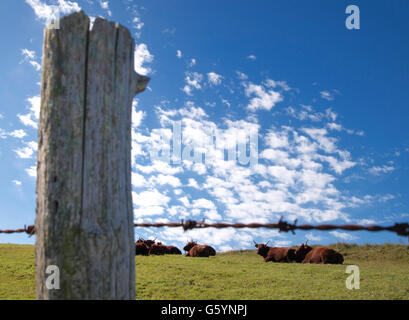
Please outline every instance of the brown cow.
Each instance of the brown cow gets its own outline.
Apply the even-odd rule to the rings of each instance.
[[[193,241],[189,242],[188,242],[184,248],[183,247],[184,251],[187,251],[186,256],[193,257],[205,257],[213,256],[217,255],[215,249],[210,246],[206,245],[200,245]]]
[[[163,244],[159,242],[159,243],[152,244],[152,245],[149,250],[149,254],[152,255],[163,255],[167,253],[167,248]]]
[[[174,246],[166,246],[166,249],[167,253],[165,254],[177,254],[179,255],[183,253],[176,247]]]
[[[145,243],[141,242],[136,242],[135,245],[135,255],[143,255],[148,256],[149,254],[149,249]]]
[[[258,244],[253,240],[255,246],[258,250],[257,249],[257,254],[262,256],[263,257],[265,262],[270,262],[268,261],[277,262],[291,262],[296,261],[296,258],[295,249],[294,249],[287,247],[271,247],[267,246],[268,242],[265,244]]]
[[[143,238],[139,238],[137,241],[137,243],[143,243],[149,248],[154,244],[155,244],[156,237],[154,240],[144,240]]]
[[[325,264],[342,264],[344,260],[342,254],[332,249],[327,247],[323,247],[313,248],[307,245],[307,241],[305,244],[301,244],[299,248],[297,249],[296,254],[296,261],[304,263]]]

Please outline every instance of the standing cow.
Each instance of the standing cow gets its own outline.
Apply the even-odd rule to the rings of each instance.
[[[265,244],[258,244],[253,240],[254,244],[257,249],[257,254],[262,256],[263,257],[265,262],[270,262],[268,261],[277,262],[291,262],[296,261],[296,254],[295,249],[294,249],[287,247],[271,247],[267,246],[268,242]]]
[[[313,248],[306,243],[301,245],[296,251],[296,261],[303,263],[326,264],[342,264],[344,260],[343,256],[338,252],[332,249],[327,247],[323,247]]]
[[[189,241],[183,249],[185,250],[183,251],[187,251],[186,256],[191,257],[205,257],[213,256],[217,255],[215,249],[210,246],[206,245],[200,245],[193,241]]]

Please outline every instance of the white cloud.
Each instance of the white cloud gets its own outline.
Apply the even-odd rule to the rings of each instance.
[[[247,80],[248,78],[249,77],[245,74],[239,71],[236,71],[236,72],[238,79],[243,80]]]
[[[196,189],[200,189],[200,188],[196,180],[192,178],[189,178],[188,182],[188,186],[189,186]]]
[[[154,184],[161,185],[161,186],[165,185],[169,185],[173,187],[179,187],[182,185],[180,179],[171,175],[166,175],[160,174],[157,176],[151,177],[149,181],[150,182]]]
[[[320,241],[322,240],[321,236],[314,235],[313,233],[309,233],[305,235],[305,238],[309,241]]]
[[[320,94],[322,99],[326,99],[326,100],[330,101],[334,100],[334,96],[328,91],[321,91]]]
[[[252,54],[248,56],[247,55],[247,59],[254,61],[258,58],[254,55]]]
[[[368,169],[369,173],[370,173],[373,175],[378,176],[382,174],[383,173],[385,174],[391,172],[395,170],[395,167],[391,165],[385,165],[381,166],[375,166]]]
[[[21,130],[14,130],[14,131],[9,133],[10,136],[17,138],[22,138],[28,135],[26,133],[25,131],[20,129]]]
[[[36,56],[35,51],[31,51],[27,49],[23,49],[22,48],[21,53],[23,57],[23,61],[25,61],[32,65],[36,70],[36,71],[40,71],[41,70],[41,66],[36,60]]]
[[[152,68],[144,66],[145,64],[152,63],[154,59],[154,57],[149,51],[146,44],[142,43],[138,45],[136,43],[135,47],[134,58],[135,71],[138,73],[142,75],[146,75],[152,72]]]
[[[26,126],[29,126],[34,128],[37,129],[40,112],[40,108],[41,98],[39,95],[27,99],[30,105],[30,113],[29,113],[25,115],[18,115],[19,120]]]
[[[267,90],[261,85],[257,85],[250,83],[245,86],[245,93],[247,97],[255,96],[250,101],[247,107],[250,111],[255,111],[260,109],[269,111],[279,102],[283,101],[283,98],[281,94],[271,89]]]
[[[208,82],[212,85],[220,85],[221,83],[222,76],[214,72],[209,72],[211,73],[207,73],[208,78]]]
[[[186,74],[185,78],[186,84],[182,90],[183,91],[184,91],[187,95],[192,96],[193,89],[199,90],[203,87],[201,87],[201,83],[203,79],[203,75],[199,73],[195,72],[186,72]]]
[[[156,215],[161,215],[164,211],[164,207],[167,207],[168,203],[169,203],[170,199],[169,197],[161,193],[157,189],[153,189],[149,191],[144,191],[140,193],[132,192],[133,203],[134,203],[136,207],[134,210],[134,214],[135,218],[143,216]]]
[[[196,59],[192,58],[188,63],[189,68],[190,67],[194,67],[192,66],[196,65],[197,62]]]
[[[182,54],[181,50],[177,50],[176,57],[177,55],[177,58],[181,59],[182,58]]]
[[[106,10],[108,15],[108,16],[112,16],[112,13],[110,9],[109,8],[109,1],[104,1],[100,0],[100,2],[99,2],[102,9]]]
[[[63,0],[58,0],[58,3],[55,5],[48,5],[44,2],[40,0],[25,0],[27,4],[32,7],[37,18],[41,20],[46,23],[56,17],[58,12],[59,14],[64,15],[74,12],[80,11],[81,9],[77,2],[73,1]],[[57,13],[56,11],[57,8]]]
[[[279,87],[283,89],[284,91],[288,91],[292,89],[288,86],[288,85],[286,81],[277,81],[269,79],[268,78],[265,82],[265,85],[268,87],[274,88]]]
[[[212,209],[216,209],[216,208],[215,204],[211,201],[207,199],[202,198],[200,199],[194,200],[192,204],[192,207],[195,208]]]
[[[143,187],[148,185],[148,183],[144,177],[144,176],[135,172],[132,172],[132,177],[131,182],[132,180],[132,185],[136,187]]]
[[[200,83],[203,79],[203,75],[199,73],[195,72],[187,72],[186,75],[185,80],[188,85],[195,88],[196,89],[201,89],[201,87]]]
[[[351,240],[355,240],[358,238],[355,236],[353,236],[349,234],[344,232],[333,231],[329,232],[329,233],[335,237],[346,241]]]
[[[20,186],[22,185],[22,182],[18,180],[14,180],[12,181],[15,185]]]
[[[132,128],[134,128],[134,129],[140,126],[142,121],[146,115],[144,111],[137,111],[136,109],[138,104],[138,100],[135,99],[132,104]]]
[[[140,17],[134,17],[132,21],[132,28],[136,30],[135,35],[138,39],[141,35],[141,31],[144,25],[144,23],[142,22]]]
[[[358,222],[356,223],[363,225],[373,225],[377,222],[375,220],[371,219],[361,219],[356,221]]]
[[[19,158],[26,159],[32,158],[32,157],[37,150],[38,149],[38,145],[37,142],[32,141],[27,143],[26,142],[26,147],[24,147],[17,149],[14,150]]]
[[[100,4],[101,8],[106,10],[109,9],[109,2],[107,1],[100,1]]]
[[[30,177],[32,177],[36,178],[37,174],[37,168],[36,166],[32,166],[29,168],[25,169],[25,170]]]

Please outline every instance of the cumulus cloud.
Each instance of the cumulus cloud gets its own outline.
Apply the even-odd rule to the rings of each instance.
[[[348,233],[335,231],[331,231],[330,234],[339,239],[347,241],[352,240],[356,240],[357,238],[356,236],[352,236],[352,235]]]
[[[20,148],[14,150],[14,151],[17,155],[19,158],[26,159],[32,158],[34,154],[37,150],[38,149],[38,145],[37,142],[33,141],[29,142],[24,144],[27,146]]]
[[[152,63],[154,59],[154,56],[150,53],[146,44],[142,43],[138,45],[137,44],[135,45],[134,60],[135,71],[140,74],[143,75],[147,75],[152,72],[151,68],[144,65]]]
[[[133,156],[134,172],[132,180],[134,186],[146,192],[154,192],[155,196],[151,204],[143,201],[145,194],[137,193],[135,220],[152,221],[187,219],[251,223],[276,221],[281,215],[290,222],[297,218],[307,222],[323,223],[335,220],[352,221],[348,209],[356,206],[364,206],[391,200],[390,194],[354,199],[339,188],[340,176],[355,166],[357,162],[348,151],[339,147],[339,132],[345,131],[335,112],[329,109],[318,112],[311,105],[299,105],[291,111],[285,109],[281,114],[304,121],[301,126],[288,125],[279,126],[278,121],[269,127],[261,127],[257,114],[251,113],[247,118],[237,119],[231,114],[221,119],[215,119],[212,113],[214,109],[202,109],[193,98],[188,97],[183,103],[175,99],[175,106],[171,107],[173,102],[163,101],[154,107],[159,127],[147,130],[141,122],[142,114],[135,116],[137,125],[132,136],[137,151]],[[265,80],[260,83],[249,82],[246,75],[238,73],[233,77],[245,90],[236,93],[248,99],[247,110],[270,110],[283,100],[284,93],[293,89],[285,81]],[[198,240],[226,249],[251,246],[252,239],[264,237],[278,244],[285,244],[291,241],[274,232],[265,233],[261,230],[252,231],[244,230],[237,231],[217,230],[210,232],[188,232]],[[195,144],[203,154],[204,163],[195,163],[195,159],[183,160],[180,165],[172,162],[176,159],[171,156],[169,161],[149,161],[149,151],[167,144],[166,148],[171,152],[171,142],[174,137],[171,127],[174,121],[180,121],[182,128],[182,145]],[[258,133],[258,163],[253,166],[240,165],[237,160],[226,159],[229,143],[236,140],[242,133],[255,129]],[[186,71],[183,90],[189,95],[204,88],[212,90],[205,82],[210,80],[208,74]],[[177,243],[185,234],[167,228],[157,233],[160,238]],[[311,232],[306,238],[312,241],[323,240]],[[209,134],[216,137],[216,143],[208,143]],[[162,134],[167,137],[166,143],[158,138]],[[228,84],[230,80],[223,77],[223,85]],[[205,106],[216,106],[209,101]],[[229,102],[218,94],[219,99]],[[235,237],[243,238],[240,243]],[[236,101],[234,96],[229,101]],[[164,197],[165,201],[157,200]]]
[[[248,77],[245,73],[238,71],[236,71],[236,76],[237,74],[238,79],[243,80],[247,80],[248,78]]]
[[[220,85],[222,81],[222,76],[214,72],[209,72],[211,73],[207,73],[208,78],[208,82],[212,85]]]
[[[107,11],[108,16],[112,16],[112,13],[110,9],[109,8],[109,1],[104,1],[100,0],[100,4],[101,8]]]
[[[188,66],[191,67],[195,66],[197,62],[195,58],[193,58],[188,62]]]
[[[22,48],[21,53],[23,57],[23,61],[28,62],[36,71],[40,71],[41,70],[41,66],[36,60],[36,56],[35,51],[31,51],[27,49],[23,49]]]
[[[9,135],[16,138],[20,138],[20,139],[28,135],[26,133],[25,131],[20,129],[21,130],[15,130],[9,133]]]
[[[391,172],[395,170],[395,167],[391,165],[385,165],[381,166],[374,166],[368,169],[369,173],[375,176],[380,176],[378,175],[385,174]]]
[[[247,97],[251,98],[251,99],[247,107],[250,111],[265,110],[269,111],[279,102],[283,101],[282,95],[278,92],[271,89],[266,89],[264,86],[251,83],[247,83],[245,87],[245,93]]]
[[[197,72],[186,72],[185,76],[185,80],[186,84],[182,90],[183,91],[188,95],[191,96],[194,89],[198,90],[202,89],[201,83],[203,79],[203,75]]]
[[[73,1],[63,0],[58,0],[56,4],[52,5],[46,5],[45,1],[37,0],[25,0],[26,3],[32,7],[37,18],[45,23],[47,23],[58,16],[58,14],[65,15],[74,12],[80,11],[81,9],[77,2]]]
[[[32,166],[26,169],[25,170],[27,174],[31,177],[36,178],[37,174],[37,168],[36,166]]]
[[[181,59],[182,57],[182,51],[181,50],[177,50],[176,54],[177,58]]]
[[[331,101],[335,99],[333,94],[331,92],[327,91],[323,90],[325,91],[322,91],[320,92],[321,98],[326,100]]]
[[[24,115],[18,115],[19,120],[26,126],[28,126],[37,129],[40,112],[40,109],[41,97],[38,95],[27,99],[30,105],[30,111],[28,114]]]

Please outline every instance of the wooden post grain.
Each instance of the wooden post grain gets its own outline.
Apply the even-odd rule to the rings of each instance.
[[[134,42],[128,30],[116,24],[97,17],[90,32],[89,19],[82,11],[62,18],[60,22],[60,29],[46,29],[43,50],[41,104],[37,169],[36,263],[36,299],[135,299],[134,239],[131,188],[131,108],[133,96],[144,90],[149,79],[134,72]],[[59,270],[60,289],[48,289],[46,280],[50,276],[46,272],[48,266],[56,266]]]

